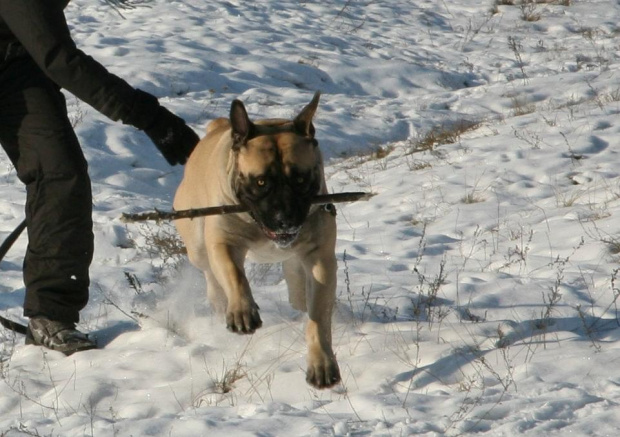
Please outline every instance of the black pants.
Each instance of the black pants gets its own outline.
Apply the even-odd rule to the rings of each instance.
[[[25,55],[6,61],[0,60],[0,142],[16,169],[18,178],[26,185],[26,218],[29,242],[24,262],[24,280],[26,288],[24,316],[43,315],[56,320],[74,322],[79,321],[79,311],[87,304],[89,281],[88,269],[92,260],[93,247],[91,186],[85,159],[68,117],[65,99],[57,86],[47,78],[30,58]]]

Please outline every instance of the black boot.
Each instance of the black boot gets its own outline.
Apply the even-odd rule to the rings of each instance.
[[[56,350],[61,352],[68,356],[76,352],[93,349],[97,347],[96,342],[90,339],[88,335],[76,330],[75,325],[76,324],[51,320],[45,317],[38,316],[30,319],[26,336],[26,344],[43,346],[52,350]]]

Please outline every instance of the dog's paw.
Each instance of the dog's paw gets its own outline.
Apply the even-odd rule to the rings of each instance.
[[[252,334],[254,331],[262,326],[262,321],[259,314],[259,306],[252,302],[249,306],[241,306],[235,309],[229,307],[226,314],[226,319],[227,329],[234,333],[243,334]]]
[[[337,384],[341,381],[341,378],[338,364],[334,356],[324,356],[323,358],[314,362],[309,362],[306,374],[306,379],[307,383],[319,389],[329,388]]]

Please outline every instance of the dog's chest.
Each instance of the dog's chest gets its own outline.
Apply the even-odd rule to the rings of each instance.
[[[294,251],[289,248],[281,248],[271,241],[262,241],[250,245],[247,256],[250,261],[258,263],[275,263],[284,261],[290,258],[294,255]]]

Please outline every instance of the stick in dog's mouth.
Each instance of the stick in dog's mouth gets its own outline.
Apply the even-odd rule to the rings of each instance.
[[[192,218],[205,216],[248,212],[249,208],[244,205],[223,205],[219,206],[192,209],[173,211],[164,211],[156,210],[151,212],[132,214],[123,213],[121,217],[122,221],[127,223],[132,222],[154,220],[154,221],[173,220],[188,218]],[[341,193],[318,195],[312,200],[312,204],[323,204],[353,202],[362,200],[365,201],[374,196],[374,193],[358,192],[345,192]]]

